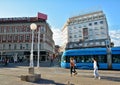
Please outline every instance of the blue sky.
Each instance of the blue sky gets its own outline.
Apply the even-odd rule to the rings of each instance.
[[[72,16],[80,14],[80,13],[85,11],[85,12],[94,10],[99,9],[103,10],[103,11],[106,15],[110,31],[115,31],[120,32],[120,31],[117,30],[120,30],[120,21],[119,23],[120,17],[119,18],[120,12],[119,10],[120,6],[120,0],[0,0],[0,18],[5,17],[5,18],[10,17],[32,17],[37,16],[37,12],[41,12],[47,14],[48,16],[48,20],[46,21],[50,24],[53,31],[57,31],[61,29],[68,18]],[[56,43],[58,38],[58,37],[56,37],[55,40]],[[54,35],[58,35],[59,36],[58,34],[54,34]],[[117,38],[115,36],[113,37]],[[120,39],[119,36],[118,39]],[[116,34],[112,34],[114,35]],[[117,44],[119,44],[120,42]]]

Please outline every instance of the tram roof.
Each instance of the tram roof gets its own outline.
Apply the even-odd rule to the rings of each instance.
[[[86,48],[82,49],[77,49],[67,50],[63,53],[65,54],[63,55],[74,56],[77,55],[75,56],[80,55],[106,55],[107,53],[107,49],[105,48]],[[113,54],[120,54],[120,47],[115,47],[111,48],[112,55]]]

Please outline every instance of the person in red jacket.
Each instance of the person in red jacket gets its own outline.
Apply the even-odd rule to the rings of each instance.
[[[70,73],[72,78],[72,74],[73,72],[75,76],[77,73],[75,67],[75,61],[73,57],[71,57],[70,60]]]

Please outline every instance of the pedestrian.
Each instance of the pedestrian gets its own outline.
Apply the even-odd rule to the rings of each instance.
[[[5,66],[7,66],[9,62],[9,61],[8,57],[5,57]]]
[[[50,56],[50,66],[53,66],[53,56]]]
[[[75,67],[75,61],[73,57],[71,57],[70,60],[70,71],[71,77],[72,77],[73,72],[75,76],[77,73]]]
[[[76,63],[75,57],[74,59],[73,57],[74,65],[74,75],[78,74],[77,73],[76,68],[77,68]]]
[[[94,78],[97,79],[95,78],[101,79],[101,78],[98,72],[98,65],[97,67],[98,63],[96,58],[93,58],[94,63],[93,61],[94,74]]]

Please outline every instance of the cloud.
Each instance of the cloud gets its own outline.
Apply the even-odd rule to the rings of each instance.
[[[60,47],[62,43],[61,34],[61,30],[56,28],[52,28],[53,36],[53,40],[55,41],[55,45],[60,45]]]
[[[116,46],[120,46],[120,30],[116,29],[117,30],[110,30],[109,34],[112,42],[114,42],[115,47]]]

